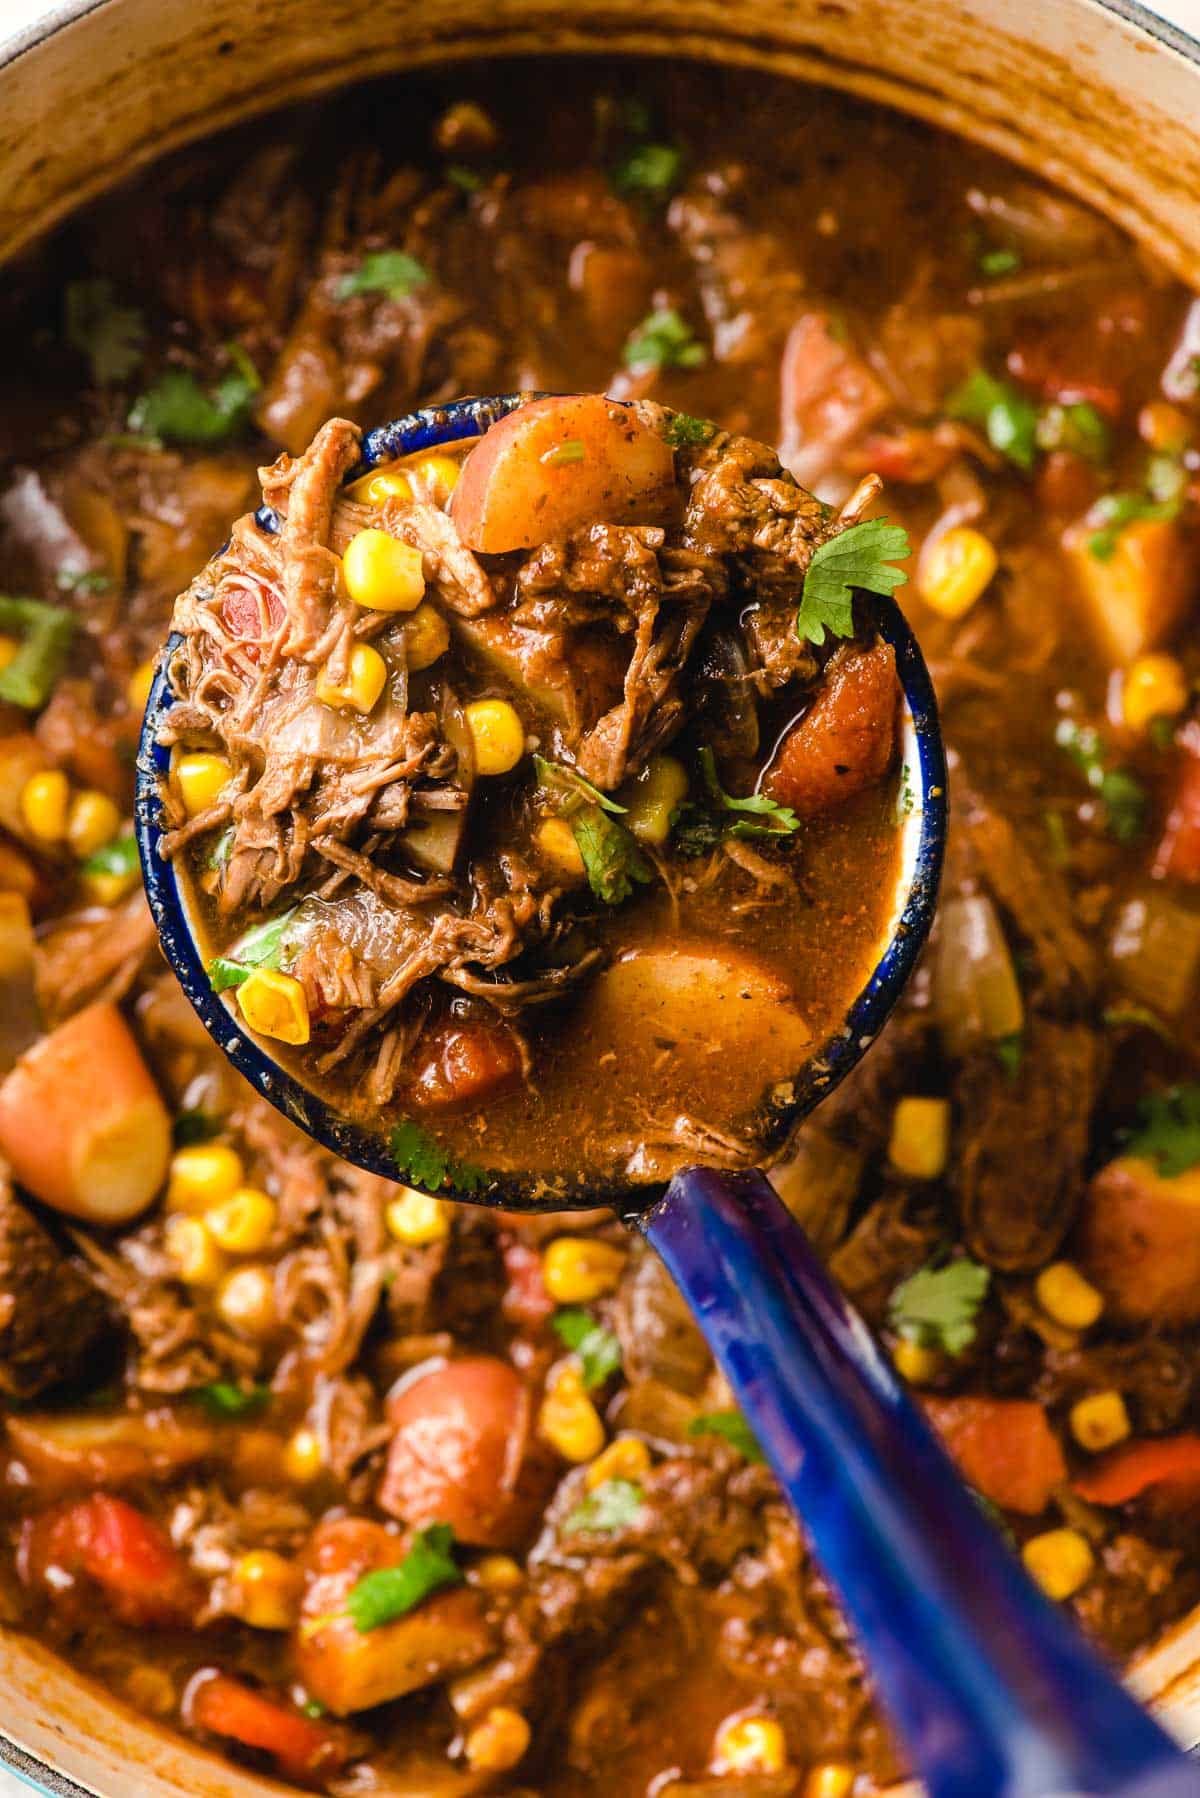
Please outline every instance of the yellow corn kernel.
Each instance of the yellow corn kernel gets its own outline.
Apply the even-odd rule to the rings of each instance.
[[[239,1008],[247,1025],[258,1033],[292,1045],[304,1045],[310,1040],[310,1026],[308,1004],[303,985],[290,974],[259,967],[236,989]]]
[[[388,1231],[395,1239],[408,1246],[427,1246],[447,1239],[451,1230],[451,1219],[445,1203],[437,1198],[410,1188],[405,1188],[387,1206],[385,1216]]]
[[[1037,1279],[1035,1289],[1038,1302],[1044,1311],[1055,1321],[1070,1329],[1085,1330],[1091,1327],[1101,1315],[1104,1304],[1102,1295],[1084,1277],[1071,1262],[1055,1262],[1041,1271]]]
[[[687,795],[689,784],[687,772],[681,763],[672,756],[660,754],[652,757],[635,782],[627,802],[627,815],[621,820],[637,839],[654,847],[665,844],[670,833],[672,813]]]
[[[853,1768],[841,1763],[831,1762],[815,1767],[809,1772],[802,1790],[802,1798],[851,1798],[856,1776]]]
[[[489,1592],[511,1592],[520,1588],[524,1581],[524,1574],[519,1564],[510,1556],[496,1553],[484,1556],[470,1571],[471,1582]]]
[[[67,775],[60,770],[45,770],[30,776],[21,792],[20,802],[22,818],[31,836],[43,843],[60,843],[66,834],[70,789]]]
[[[996,572],[998,560],[994,546],[982,533],[968,526],[958,526],[945,531],[930,544],[921,556],[918,577],[919,590],[926,603],[942,617],[957,619],[965,615],[982,595]]]
[[[530,1725],[521,1712],[506,1706],[496,1706],[489,1710],[479,1724],[470,1730],[464,1744],[465,1757],[472,1771],[482,1773],[501,1773],[514,1768],[527,1752],[531,1739]]]
[[[198,1286],[214,1286],[220,1278],[224,1267],[223,1257],[204,1223],[200,1218],[178,1214],[168,1217],[164,1231],[164,1242],[168,1253],[175,1264],[180,1278],[187,1284]]]
[[[947,1162],[949,1142],[950,1106],[946,1099],[910,1096],[898,1101],[893,1114],[888,1158],[896,1170],[913,1178],[934,1179],[942,1174]]]
[[[585,1479],[586,1490],[593,1491],[606,1482],[615,1479],[636,1482],[641,1480],[650,1469],[651,1455],[647,1445],[637,1437],[623,1436],[609,1444],[589,1466]]]
[[[901,1338],[896,1344],[892,1353],[893,1364],[898,1374],[908,1383],[915,1386],[923,1386],[931,1383],[943,1369],[946,1362],[938,1349],[908,1338]]]
[[[1137,425],[1140,437],[1153,450],[1164,453],[1178,452],[1188,444],[1192,428],[1189,418],[1181,409],[1165,401],[1153,401],[1142,407],[1138,414]]]
[[[465,709],[465,718],[474,748],[476,771],[479,775],[500,775],[508,772],[520,761],[525,749],[525,731],[519,715],[508,701],[500,699],[484,699],[469,703]]]
[[[126,695],[131,709],[139,714],[145,711],[158,664],[154,658],[149,658],[140,664],[130,676],[126,689]]]
[[[412,672],[421,672],[436,663],[449,647],[450,633],[446,620],[433,604],[424,600],[411,614],[403,628],[403,638],[408,669]]]
[[[390,501],[409,504],[413,497],[412,486],[406,475],[397,468],[380,470],[362,477],[347,489],[348,496],[360,502],[382,507]]]
[[[301,1483],[307,1483],[317,1478],[323,1468],[324,1460],[320,1440],[316,1432],[306,1426],[301,1426],[290,1437],[284,1447],[283,1468],[289,1478]]]
[[[225,1276],[217,1296],[217,1309],[221,1316],[233,1329],[252,1337],[262,1337],[271,1333],[276,1321],[273,1278],[269,1268],[256,1265],[241,1268]]]
[[[276,1227],[277,1209],[275,1202],[265,1191],[244,1185],[205,1213],[205,1222],[217,1245],[231,1254],[258,1254],[268,1245]]]
[[[1121,689],[1122,712],[1128,728],[1141,732],[1156,718],[1177,717],[1187,706],[1189,695],[1189,686],[1182,667],[1176,657],[1165,653],[1152,653],[1138,657],[1125,673]]]
[[[1094,1568],[1093,1552],[1086,1538],[1075,1529],[1059,1528],[1042,1533],[1028,1540],[1022,1548],[1022,1558],[1029,1573],[1048,1596],[1057,1600],[1066,1599],[1079,1590],[1090,1577]]]
[[[165,1717],[173,1714],[178,1703],[178,1695],[174,1681],[167,1671],[150,1663],[138,1663],[129,1670],[122,1683],[125,1694],[134,1707],[153,1716]]]
[[[69,847],[78,859],[83,860],[112,840],[120,827],[121,815],[116,803],[104,793],[93,789],[87,789],[74,795],[69,805],[66,823],[66,836]]]
[[[20,647],[18,640],[6,634],[0,634],[0,671],[9,666],[16,656]]]
[[[244,1183],[242,1159],[230,1145],[218,1141],[182,1147],[173,1155],[170,1165],[167,1193],[167,1206],[176,1210],[204,1210],[227,1198]]]
[[[459,459],[439,454],[435,454],[422,459],[414,465],[413,472],[424,496],[432,504],[444,508],[456,486],[461,472],[461,463]]]
[[[567,1363],[560,1368],[547,1389],[539,1414],[539,1430],[565,1460],[578,1464],[594,1460],[605,1446],[605,1432],[601,1418],[584,1387],[581,1373],[577,1366]]]
[[[1086,1396],[1071,1407],[1069,1418],[1072,1434],[1081,1447],[1093,1453],[1108,1449],[1128,1437],[1131,1431],[1131,1423],[1122,1393],[1111,1389]]]
[[[321,672],[316,683],[316,696],[325,704],[336,708],[353,709],[365,715],[370,713],[381,696],[387,681],[387,665],[378,651],[370,644],[356,643],[351,650],[348,677],[344,682],[335,681],[326,670]]]
[[[581,881],[585,874],[583,858],[570,823],[564,818],[552,817],[544,820],[537,829],[535,839],[540,854],[553,869],[558,878],[572,882]]]
[[[373,527],[358,532],[351,540],[343,556],[343,574],[347,592],[355,603],[367,609],[385,612],[409,612],[416,608],[424,597],[425,583],[420,550],[385,531]]]
[[[289,1630],[296,1621],[304,1582],[303,1573],[297,1565],[275,1551],[264,1549],[247,1552],[233,1566],[231,1581],[231,1610],[251,1627],[270,1630]]]
[[[93,870],[81,873],[81,885],[86,897],[95,904],[111,907],[116,905],[139,885],[141,877],[139,867],[120,871]]]
[[[180,755],[175,762],[173,776],[188,817],[196,817],[214,804],[231,778],[233,768],[226,757],[205,751]]]
[[[713,1771],[722,1774],[778,1774],[786,1768],[788,1757],[786,1739],[781,1725],[773,1718],[761,1715],[730,1717],[718,1728],[714,1742]]]
[[[558,1237],[549,1244],[542,1256],[542,1276],[547,1293],[558,1304],[577,1304],[589,1302],[615,1289],[625,1265],[626,1257],[624,1250],[597,1239],[578,1237]]]

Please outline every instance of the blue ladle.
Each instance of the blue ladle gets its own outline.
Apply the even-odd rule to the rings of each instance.
[[[1200,1798],[1200,1775],[1130,1695],[1062,1613],[1040,1593],[960,1478],[863,1323],[830,1281],[806,1238],[763,1175],[693,1167],[676,1175],[667,1188],[614,1190],[610,1199],[662,1257],[682,1291],[827,1576],[836,1587],[872,1671],[880,1698],[932,1798]],[[947,820],[945,766],[934,696],[920,650],[897,606],[874,600],[879,632],[894,646],[906,707],[902,749],[914,802],[906,821],[892,924],[876,965],[840,1030],[799,1071],[784,1128],[816,1107],[871,1045],[898,999],[930,927],[936,898]],[[137,762],[137,833],[148,897],[168,960],[214,1041],[259,1091],[310,1135],[348,1160],[395,1179],[386,1139],[345,1118],[279,1065],[209,984],[175,864],[160,855],[161,786],[170,758],[157,738],[173,696],[167,679],[171,642],[148,701]],[[531,396],[513,394],[420,411],[375,431],[365,438],[362,471],[421,451],[471,440]],[[508,1175],[487,1192],[460,1196],[512,1208],[513,1190]],[[553,1207],[595,1205],[596,1188],[554,1199]],[[264,508],[259,527],[273,531],[279,522]]]

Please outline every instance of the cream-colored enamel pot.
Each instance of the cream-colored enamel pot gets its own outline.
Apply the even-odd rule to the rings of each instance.
[[[0,0],[0,258],[7,258],[71,209],[169,148],[286,101],[322,92],[363,76],[467,57],[521,53],[618,51],[664,53],[758,66],[877,98],[988,144],[1090,200],[1151,246],[1185,278],[1200,288],[1200,44],[1124,0],[369,0],[62,0],[39,8],[28,0]],[[282,1788],[208,1756],[124,1710],[37,1645],[0,1628],[0,1757],[42,1793],[128,1798],[261,1798]],[[1200,1610],[1142,1658],[1130,1675],[1135,1686],[1188,1746],[1200,1740]],[[449,1772],[444,1781],[396,1786],[393,1798],[462,1798],[476,1786]]]

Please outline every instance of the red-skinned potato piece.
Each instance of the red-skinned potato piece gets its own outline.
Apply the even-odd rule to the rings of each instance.
[[[968,1396],[925,1400],[925,1411],[965,1480],[991,1502],[1004,1509],[1035,1517],[1045,1509],[1055,1489],[1065,1482],[1068,1472],[1061,1447],[1048,1421],[1044,1407],[1033,1401]]]
[[[171,1147],[170,1120],[135,1040],[115,1005],[101,1002],[81,1010],[27,1050],[0,1086],[0,1147],[21,1186],[51,1208],[95,1224],[114,1225],[129,1221],[151,1202],[165,1178]]]
[[[349,1592],[367,1574],[400,1564],[406,1556],[406,1541],[377,1522],[344,1516],[319,1524],[303,1557],[307,1582],[295,1643],[296,1670],[308,1691],[336,1715],[345,1716],[389,1701],[477,1664],[493,1650],[493,1636],[485,1621],[484,1606],[475,1590],[460,1588],[436,1592],[407,1614],[368,1631],[360,1631],[345,1606]]]
[[[867,650],[846,646],[832,657],[814,703],[804,717],[788,731],[762,781],[763,792],[805,817],[823,813],[884,778],[895,753],[899,691],[893,647],[880,641]]]
[[[447,1113],[475,1110],[519,1088],[524,1070],[517,1038],[502,1024],[470,1021],[439,1027],[423,1038],[418,1048],[408,1097],[415,1107]]]
[[[439,1364],[402,1381],[388,1401],[387,1412],[394,1434],[377,1501],[384,1510],[415,1528],[438,1522],[449,1523],[459,1541],[474,1546],[501,1549],[517,1547],[532,1533],[554,1477],[552,1462],[532,1433],[533,1407],[531,1391],[508,1363],[490,1356],[472,1356]]]
[[[640,524],[661,522],[675,498],[673,450],[626,405],[595,394],[537,400],[521,408],[493,426],[467,456],[451,502],[451,514],[463,540],[473,550],[488,554],[529,547],[567,535],[575,527],[593,522]]]
[[[113,1616],[132,1626],[186,1627],[193,1624],[203,1601],[203,1589],[160,1524],[122,1499],[103,1493],[95,1493],[84,1499],[65,1503],[24,1521],[18,1545],[17,1569],[25,1585],[45,1587],[58,1601],[80,1605],[77,1583],[83,1578],[100,1589]]]
[[[280,1772],[300,1784],[319,1783],[342,1768],[353,1753],[350,1736],[344,1728],[305,1716],[282,1698],[272,1696],[215,1670],[205,1668],[190,1682],[184,1701],[184,1717],[189,1726],[272,1756]]]
[[[211,1455],[217,1443],[217,1433],[212,1426],[165,1407],[140,1413],[124,1412],[113,1415],[88,1411],[60,1413],[15,1412],[8,1418],[8,1442],[36,1485],[46,1489],[113,1487],[166,1476]]]
[[[1124,1323],[1156,1322],[1168,1328],[1200,1320],[1200,1167],[1165,1180],[1150,1161],[1125,1155],[1103,1167],[1090,1183],[1080,1218],[1078,1259],[1089,1280],[1104,1294],[1110,1313]]]

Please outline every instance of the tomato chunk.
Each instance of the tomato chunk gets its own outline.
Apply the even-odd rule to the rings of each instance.
[[[221,605],[221,619],[230,634],[239,643],[248,659],[256,661],[262,644],[275,635],[284,621],[285,609],[282,597],[264,583],[240,575],[227,582]]]
[[[761,784],[768,796],[806,817],[822,813],[884,778],[895,753],[899,693],[894,652],[890,644],[878,643],[868,650],[847,647],[839,650],[830,661],[824,683],[811,709],[787,734]]]
[[[474,1110],[517,1089],[522,1081],[523,1066],[519,1045],[512,1033],[504,1025],[478,1022],[446,1025],[429,1033],[421,1043],[410,1093],[412,1103],[424,1109],[452,1112]]]
[[[1106,1506],[1119,1505],[1153,1492],[1167,1506],[1184,1505],[1200,1498],[1200,1434],[1185,1433],[1156,1439],[1130,1443],[1108,1454],[1099,1465],[1074,1480],[1075,1490],[1089,1502]]]
[[[1062,1450],[1041,1405],[1033,1401],[970,1396],[925,1401],[925,1410],[964,1478],[989,1501],[1004,1509],[1033,1517],[1045,1509],[1055,1489],[1067,1480],[1067,1469]]]
[[[43,1585],[57,1596],[64,1592],[64,1583],[86,1579],[102,1590],[113,1612],[121,1621],[138,1626],[184,1626],[193,1623],[203,1600],[203,1589],[161,1525],[125,1501],[102,1492],[52,1509],[24,1521],[18,1547],[18,1573],[27,1586]]]
[[[341,1769],[353,1753],[348,1733],[336,1725],[308,1718],[284,1701],[272,1697],[216,1670],[204,1670],[190,1684],[183,1709],[187,1722],[195,1729],[203,1730],[272,1756],[282,1774],[300,1783],[314,1783]]]

